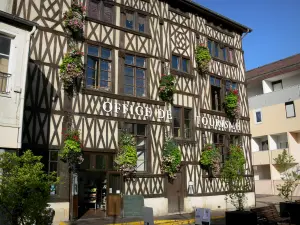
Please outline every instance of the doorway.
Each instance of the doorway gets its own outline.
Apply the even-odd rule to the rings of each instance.
[[[184,203],[183,184],[184,186],[183,181],[182,176],[183,178],[182,172],[178,172],[180,173],[177,173],[177,178],[170,183],[171,182],[167,181],[167,188],[168,208],[168,213],[178,213],[183,212],[184,208]]]

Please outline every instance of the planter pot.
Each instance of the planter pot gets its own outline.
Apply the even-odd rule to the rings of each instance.
[[[240,224],[247,225],[257,225],[257,215],[255,212],[247,211],[229,211],[225,212],[226,225],[242,225]]]
[[[300,225],[300,203],[292,202],[280,202],[280,216],[282,217],[286,217],[290,216],[292,225],[293,224]]]

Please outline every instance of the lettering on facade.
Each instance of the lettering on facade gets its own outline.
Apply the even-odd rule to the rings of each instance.
[[[197,121],[198,126],[207,127],[207,128],[212,129],[228,131],[240,132],[241,130],[240,123],[239,119],[235,124],[232,124],[229,120],[225,118],[221,119],[215,118],[209,118],[205,116],[197,116]]]
[[[139,106],[135,106],[127,104],[114,103],[108,102],[104,102],[103,106],[102,104],[102,109],[107,113],[125,114],[129,113],[131,115],[143,116],[149,118],[155,117],[155,118],[159,119],[172,120],[172,114],[171,110],[163,110],[159,108],[157,108],[154,112],[151,107]]]

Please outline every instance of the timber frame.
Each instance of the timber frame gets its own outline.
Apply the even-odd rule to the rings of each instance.
[[[242,33],[251,32],[251,29],[232,21],[190,1],[184,0],[176,0],[176,4],[186,7],[186,12],[180,12],[169,7],[169,3],[175,0],[114,0],[108,1],[113,7],[113,23],[109,23],[87,16],[86,20],[84,40],[77,45],[86,54],[86,44],[108,47],[112,50],[112,92],[90,89],[83,87],[78,95],[71,98],[64,93],[59,76],[59,65],[67,48],[67,38],[62,22],[63,14],[70,6],[71,0],[46,0],[34,1],[14,0],[13,7],[13,15],[38,23],[39,27],[31,43],[30,58],[26,91],[23,138],[23,148],[30,148],[36,153],[44,156],[45,161],[49,160],[46,152],[51,149],[60,149],[63,143],[61,132],[67,124],[67,118],[70,118],[74,127],[80,129],[85,151],[89,152],[116,153],[118,148],[118,130],[121,122],[147,123],[149,131],[149,157],[151,165],[145,173],[137,174],[136,179],[123,182],[123,193],[128,194],[142,194],[145,198],[166,197],[166,179],[160,169],[161,156],[164,140],[164,135],[172,131],[172,121],[130,114],[117,115],[113,113],[109,114],[102,110],[102,106],[106,101],[123,104],[130,104],[134,107],[142,106],[149,107],[154,111],[158,108],[163,110],[171,108],[159,99],[158,92],[159,82],[161,74],[170,68],[172,53],[190,59],[190,70],[189,74],[171,71],[176,77],[176,92],[174,96],[174,104],[179,106],[193,109],[193,137],[189,140],[176,140],[182,152],[182,168],[185,187],[182,194],[186,196],[199,196],[222,195],[228,191],[218,176],[210,181],[203,173],[199,165],[203,134],[211,142],[213,132],[220,132],[228,134],[240,135],[247,161],[245,181],[249,184],[248,192],[253,192],[254,185],[251,156],[249,113],[245,81],[244,54],[242,47]],[[205,126],[197,122],[195,118],[205,116],[209,120],[226,119],[225,113],[211,110],[211,100],[209,75],[213,75],[224,80],[230,80],[237,83],[241,99],[241,108],[240,131],[222,130]],[[127,53],[141,56],[146,58],[147,64],[147,94],[145,98],[133,97],[121,93],[121,83],[123,56]],[[213,58],[209,66],[209,73],[203,77],[198,74],[194,57],[194,49],[197,44],[206,43],[208,39],[217,41],[234,50],[235,58],[234,64]],[[132,11],[146,15],[149,32],[143,33],[128,29],[123,26],[120,19],[127,10]],[[64,164],[60,164],[58,174],[65,182],[58,187],[57,201],[68,199],[68,173],[67,168]],[[186,193],[189,180],[195,181],[195,193],[191,195]],[[88,0],[81,1],[86,5]]]

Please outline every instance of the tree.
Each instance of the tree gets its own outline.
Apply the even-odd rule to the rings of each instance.
[[[0,154],[0,167],[2,171],[0,175],[0,209],[8,224],[15,225],[31,225],[35,224],[42,225],[46,225],[48,217],[47,212],[48,203],[50,196],[50,188],[51,184],[58,184],[58,179],[55,173],[48,174],[43,171],[44,166],[40,161],[42,157],[33,155],[32,151],[28,150],[21,156],[17,156],[14,152],[13,154],[7,152]]]
[[[278,155],[278,157],[274,159],[278,169],[282,176],[281,177],[284,182],[282,185],[277,185],[277,189],[280,193],[278,195],[287,200],[293,201],[292,200],[292,195],[297,186],[300,179],[300,174],[294,171],[289,170],[295,162],[295,160],[292,156],[287,153],[286,149],[284,149],[282,153]]]

